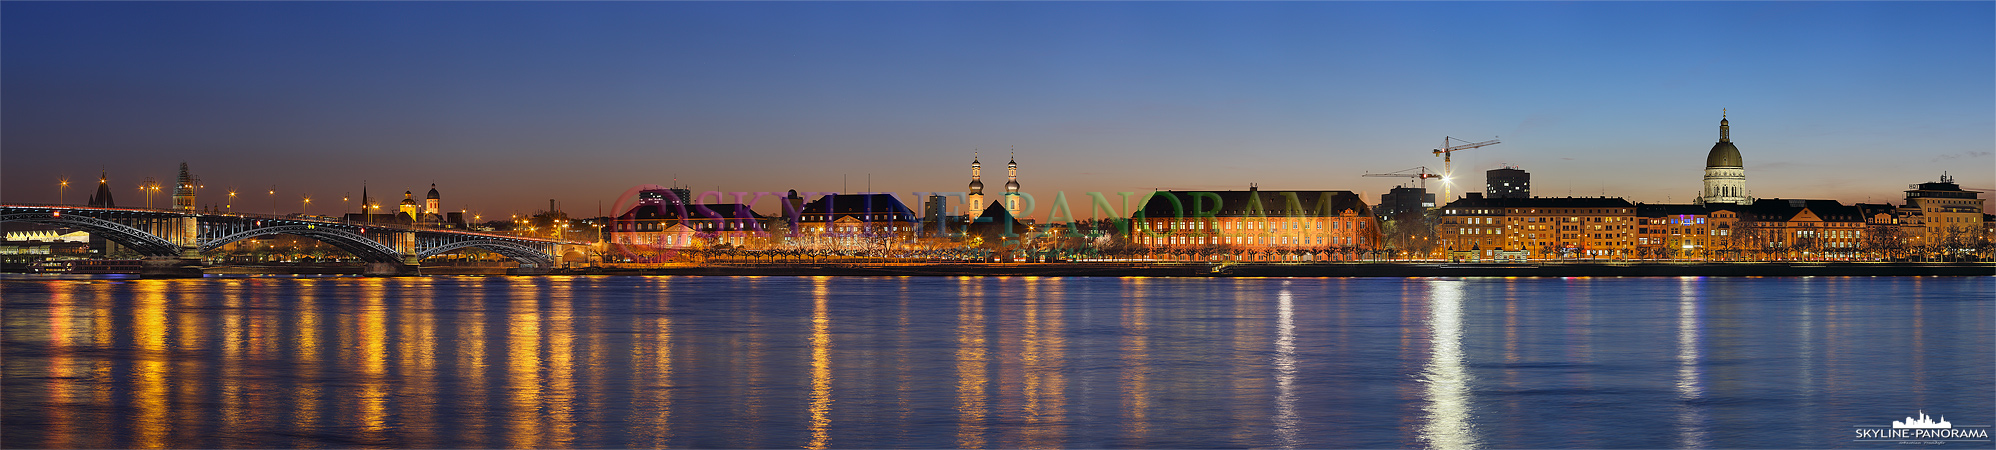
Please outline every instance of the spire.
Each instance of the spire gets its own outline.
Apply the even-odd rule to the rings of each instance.
[[[195,209],[195,194],[196,182],[190,174],[187,163],[183,162],[180,166],[180,172],[176,188],[173,195],[174,208],[182,210],[191,210]]]
[[[1730,142],[1729,135],[1729,128],[1728,121],[1726,118],[1726,110],[1722,108],[1722,119],[1720,124],[1721,142]]]
[[[91,196],[87,203],[88,206],[97,207],[115,207],[111,191],[108,185],[108,172],[100,173],[100,184],[96,193]]]

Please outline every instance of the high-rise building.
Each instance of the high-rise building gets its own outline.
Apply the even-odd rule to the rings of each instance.
[[[1506,167],[1486,171],[1486,198],[1531,198],[1530,174],[1515,167]]]
[[[1698,203],[1705,204],[1723,203],[1728,204],[1752,204],[1745,186],[1746,181],[1741,153],[1729,139],[1729,124],[1722,111],[1722,119],[1720,125],[1720,140],[1709,150],[1703,181],[1703,188]]]

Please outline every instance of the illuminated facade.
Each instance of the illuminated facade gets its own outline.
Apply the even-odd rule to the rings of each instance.
[[[667,190],[647,190],[639,192],[637,204],[616,218],[610,225],[610,243],[624,247],[628,252],[641,253],[647,250],[677,250],[719,248],[768,248],[781,242],[781,236],[767,232],[770,220],[754,213],[748,206],[739,204],[687,204],[668,201]]]
[[[1788,260],[1850,259],[1860,256],[1864,249],[1868,221],[1862,208],[1830,200],[1783,199],[1759,199],[1748,205],[1723,205],[1715,208],[1711,218],[1712,227],[1719,238],[1712,247],[1712,254],[1721,259]]]
[[[1022,211],[1020,202],[1021,198],[1020,191],[1020,186],[1017,180],[1018,169],[1016,162],[1016,155],[1007,165],[1008,177],[1008,181],[1005,186],[1004,201],[1005,209],[1008,210],[1013,217],[1018,217]]]
[[[1351,191],[1263,191],[1251,186],[1247,191],[1162,191],[1152,194],[1132,218],[1131,241],[1171,259],[1253,261],[1307,261],[1352,260],[1379,249],[1379,222],[1368,205]]]
[[[1551,197],[1494,199],[1484,198],[1477,192],[1440,208],[1436,233],[1446,257],[1458,260],[1627,259],[1636,255],[1636,206],[1624,199],[1600,197],[1589,198]]]
[[[1740,152],[1730,140],[1728,121],[1723,116],[1720,125],[1720,139],[1709,151],[1703,181],[1703,188],[1697,202],[1703,204],[1749,204],[1751,200],[1746,189],[1743,161]]]
[[[859,194],[855,195],[826,195],[801,207],[797,223],[797,236],[788,243],[794,246],[813,249],[846,250],[884,249],[897,245],[911,242],[915,235],[920,218],[892,194]]]
[[[981,164],[975,154],[971,166],[971,180],[968,186],[966,213],[971,220],[980,216],[981,212],[985,205],[984,201],[983,186],[981,179]]]
[[[1898,209],[1902,226],[1912,246],[1941,250],[1948,247],[1963,248],[1974,246],[1975,241],[1986,239],[1983,210],[1984,199],[1979,198],[1980,192],[1963,190],[1954,182],[1953,178],[1944,174],[1938,182],[1922,183],[1910,186],[1906,192],[1906,203]]]

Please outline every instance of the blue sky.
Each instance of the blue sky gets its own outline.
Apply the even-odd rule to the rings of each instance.
[[[673,184],[726,191],[862,191],[948,191],[964,190],[973,149],[995,167],[1016,147],[1025,190],[1038,196],[1158,189],[1337,189],[1363,192],[1369,201],[1403,180],[1358,175],[1442,164],[1428,152],[1448,136],[1505,143],[1459,153],[1454,165],[1467,190],[1480,190],[1481,171],[1509,163],[1532,172],[1537,196],[1619,196],[1642,202],[1688,202],[1696,191],[1722,108],[1727,108],[1754,196],[1897,202],[1905,186],[1950,173],[1968,188],[1996,189],[1996,2],[991,3],[402,3],[40,3],[0,2],[0,195],[8,202],[55,202],[59,176],[73,180],[67,200],[81,202],[100,169],[109,171],[124,205],[144,177],[168,180],[183,160],[216,192],[233,185],[265,211],[273,184],[286,212],[297,211],[299,194],[314,196],[314,213],[331,213],[342,194],[417,191],[438,183],[447,208],[501,215],[543,209],[550,197],[586,215],[636,184]]]

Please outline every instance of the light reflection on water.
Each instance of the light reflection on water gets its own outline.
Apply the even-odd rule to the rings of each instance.
[[[1820,447],[1846,445],[1848,428],[1926,410],[1969,424],[1996,400],[1991,278],[1347,279],[604,277],[397,278],[5,281],[1,447],[790,447],[823,448],[884,447]]]

